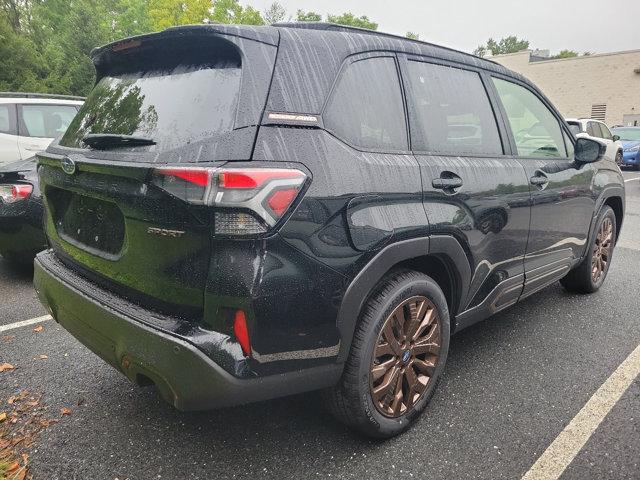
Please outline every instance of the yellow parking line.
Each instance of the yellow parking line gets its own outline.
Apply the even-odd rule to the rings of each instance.
[[[45,315],[43,316],[34,318],[27,320],[17,322],[6,325],[0,325],[0,332],[4,332],[10,330],[46,321],[53,319],[50,315]]]
[[[618,367],[538,459],[530,469],[522,478],[522,480],[545,480],[558,479],[596,430],[599,425],[634,380],[640,373],[640,345],[638,345],[624,361]]]

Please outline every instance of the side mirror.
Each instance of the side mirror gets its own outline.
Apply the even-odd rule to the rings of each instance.
[[[576,140],[575,147],[575,155],[574,157],[577,162],[586,163],[592,163],[597,161],[603,156],[606,151],[606,144],[602,143],[590,138],[581,137]]]
[[[616,142],[620,140],[620,136],[618,135],[613,135],[612,139],[614,143],[615,142]]]

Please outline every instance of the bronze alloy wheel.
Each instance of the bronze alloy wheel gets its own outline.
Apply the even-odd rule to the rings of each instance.
[[[440,319],[434,304],[425,296],[414,296],[401,303],[387,318],[378,336],[370,370],[370,388],[373,402],[379,412],[385,416],[393,418],[401,416],[413,408],[425,392],[435,372],[441,346],[441,334]]]
[[[611,256],[611,252],[613,244],[613,224],[611,218],[606,217],[603,221],[599,229],[597,234],[592,257],[592,279],[594,283],[597,283],[602,277],[604,275]]]

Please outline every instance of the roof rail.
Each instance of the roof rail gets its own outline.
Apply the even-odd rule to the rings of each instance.
[[[407,40],[413,40],[402,36],[374,30],[357,27],[326,22],[314,22],[303,21],[299,22],[280,22],[271,25],[275,27],[295,28],[317,30],[325,30],[358,33],[397,38]]]
[[[84,101],[86,97],[75,96],[69,95],[51,94],[35,93],[13,92],[0,92],[0,98],[4,97],[7,98],[30,98],[53,99],[58,99],[73,100]]]
[[[481,57],[449,47],[438,45],[418,39],[413,39],[400,35],[377,31],[363,28],[344,25],[327,22],[308,22],[303,21],[299,22],[280,22],[271,25],[274,27],[295,28],[304,29],[332,31],[373,35],[396,39],[428,45],[435,46],[450,51],[464,54],[471,57],[479,58],[485,61],[501,66],[498,62],[485,58]]]

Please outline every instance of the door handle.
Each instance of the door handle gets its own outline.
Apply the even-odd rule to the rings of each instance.
[[[539,186],[543,186],[549,183],[549,178],[542,174],[540,174],[530,178],[530,182],[532,185]]]
[[[463,183],[462,179],[456,176],[454,177],[442,177],[433,179],[432,183],[432,187],[436,189],[447,190],[451,190],[462,187]]]

